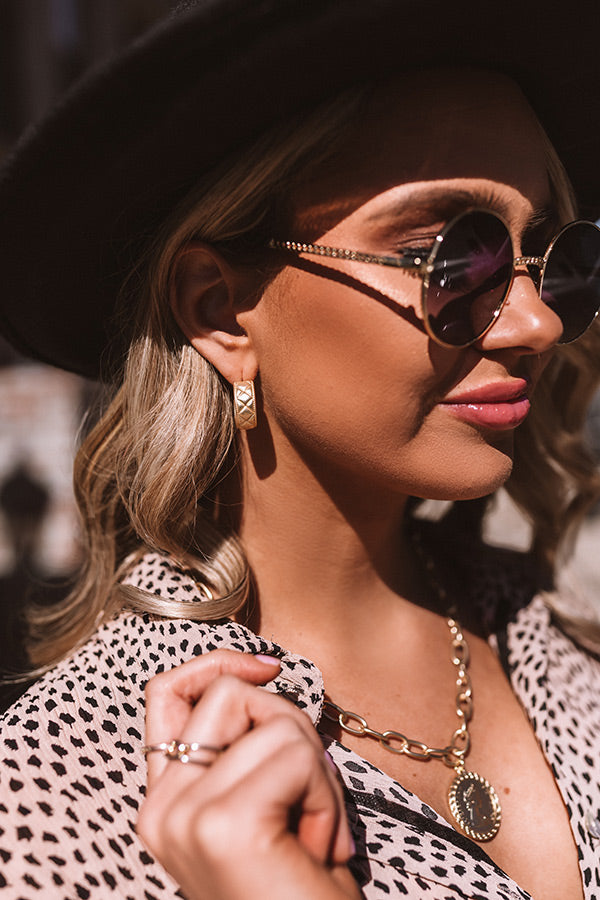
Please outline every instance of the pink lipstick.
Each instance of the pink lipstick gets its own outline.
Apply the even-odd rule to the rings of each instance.
[[[511,381],[489,383],[449,395],[440,405],[448,410],[453,415],[462,420],[481,427],[497,430],[503,430],[515,428],[525,420],[530,408],[530,402],[527,395],[528,383],[526,379],[511,379]]]

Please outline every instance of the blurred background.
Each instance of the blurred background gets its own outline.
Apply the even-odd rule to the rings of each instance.
[[[50,602],[68,590],[69,581],[79,561],[77,521],[72,492],[72,460],[82,416],[97,390],[95,385],[63,371],[21,359],[0,336],[0,675],[13,673],[26,665],[22,645],[22,612],[27,600]],[[40,119],[61,93],[87,68],[100,63],[171,8],[170,0],[0,0],[0,161],[4,160],[25,129]],[[22,686],[0,685],[0,709],[18,695]]]
[[[79,559],[77,521],[71,487],[72,460],[83,412],[96,393],[97,386],[59,370],[22,359],[0,339],[0,675],[15,672],[25,665],[22,643],[22,611],[28,599],[50,602],[64,593]],[[101,62],[169,9],[171,0],[0,0],[0,161],[7,156],[23,131],[38,120],[63,90],[87,68]],[[591,514],[580,539],[571,573],[575,590],[600,611],[600,515]],[[487,538],[493,543],[521,546],[527,543],[528,528],[504,496],[487,524]],[[590,437],[600,460],[600,399],[594,405],[589,421]],[[16,697],[23,687],[0,683],[0,709]]]

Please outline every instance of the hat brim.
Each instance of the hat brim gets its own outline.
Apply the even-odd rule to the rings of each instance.
[[[600,210],[600,67],[597,60],[598,30],[593,6],[577,0],[562,12],[539,2],[525,4],[466,2],[405,2],[401,0],[203,0],[162,22],[111,63],[85,77],[43,123],[27,134],[4,170],[0,183],[0,329],[24,354],[94,378],[109,371],[128,338],[111,333],[115,303],[122,281],[163,219],[199,178],[229,153],[251,141],[276,122],[350,86],[415,68],[464,65],[504,71],[519,83],[548,132],[574,184],[583,214],[596,216]]]

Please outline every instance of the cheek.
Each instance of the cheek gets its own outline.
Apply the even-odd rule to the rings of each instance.
[[[449,374],[431,363],[428,338],[383,305],[359,293],[319,279],[310,278],[311,288],[298,289],[298,283],[292,276],[283,287],[265,294],[253,334],[258,354],[263,401],[279,460],[286,445],[319,466],[360,476],[360,485],[379,485],[396,493],[441,499],[466,499],[492,492],[505,481],[511,471],[512,436],[500,435],[490,442],[470,426],[452,419],[437,403]],[[454,355],[447,364],[452,368]]]
[[[359,292],[317,277],[305,278],[301,291],[302,272],[297,279],[290,275],[286,287],[265,295],[262,326],[255,335],[265,407],[268,413],[290,430],[327,442],[329,436],[341,447],[345,434],[348,443],[395,451],[419,429],[434,374],[427,353],[427,338],[383,305]]]

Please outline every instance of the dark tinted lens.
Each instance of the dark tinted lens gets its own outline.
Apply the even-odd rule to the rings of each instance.
[[[506,227],[500,219],[491,213],[476,211],[463,214],[452,223],[438,245],[425,296],[425,314],[432,333],[444,343],[454,346],[465,346],[480,337],[492,322],[502,303],[512,275],[513,253],[511,241]]]
[[[593,223],[579,222],[568,226],[561,232],[555,241],[548,257],[542,283],[542,298],[557,314],[563,322],[563,332],[559,343],[566,343],[580,336],[592,322],[600,306],[600,231]]]

